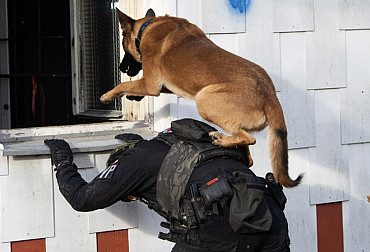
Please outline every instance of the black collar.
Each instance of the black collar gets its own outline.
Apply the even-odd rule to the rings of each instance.
[[[142,25],[139,30],[138,35],[135,39],[135,41],[136,49],[140,56],[141,58],[140,46],[141,38],[143,30],[151,23],[153,22],[153,19],[151,19],[149,20]]]

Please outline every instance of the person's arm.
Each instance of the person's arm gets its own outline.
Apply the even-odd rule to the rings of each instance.
[[[135,184],[135,177],[132,176],[136,173],[137,164],[135,167],[135,157],[132,155],[123,155],[119,158],[125,160],[124,164],[120,165],[117,163],[113,164],[101,173],[93,180],[89,184],[84,180],[78,172],[75,164],[73,164],[73,157],[68,143],[63,140],[46,140],[45,143],[51,150],[52,158],[57,170],[56,176],[60,191],[65,198],[74,209],[78,211],[91,211],[109,206],[118,201],[132,192],[132,184]],[[124,170],[130,170],[129,172]]]
[[[104,208],[109,206],[120,200],[121,198],[125,196],[129,189],[125,185],[126,176],[119,179],[104,177],[108,174],[112,172],[112,167],[109,167],[89,183],[86,182],[77,171],[77,167],[74,165],[65,165],[57,169],[56,176],[60,191],[65,198],[74,209],[78,211],[91,211]]]

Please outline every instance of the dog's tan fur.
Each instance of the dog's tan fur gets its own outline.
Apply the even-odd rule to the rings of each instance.
[[[215,144],[227,147],[238,145],[255,145],[255,139],[247,132],[263,130],[269,124],[269,144],[271,160],[275,179],[286,187],[292,187],[298,185],[302,177],[301,174],[295,181],[290,178],[288,172],[288,154],[287,133],[282,109],[277,97],[274,86],[269,76],[263,68],[245,59],[224,50],[214,44],[198,27],[184,19],[167,16],[154,18],[153,22],[146,27],[142,33],[140,49],[141,55],[136,51],[135,39],[141,26],[152,17],[147,17],[135,21],[121,12],[117,11],[121,26],[124,34],[123,45],[126,51],[133,55],[134,59],[142,62],[143,79],[121,83],[101,97],[101,102],[108,102],[116,97],[124,95],[142,95],[159,96],[162,86],[182,97],[195,100],[200,115],[206,120],[219,126],[231,134],[231,137],[215,131],[210,134],[214,139]]]

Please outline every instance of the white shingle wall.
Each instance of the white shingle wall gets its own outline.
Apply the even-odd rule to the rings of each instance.
[[[1,187],[1,194],[2,206],[1,210],[2,218],[2,241],[12,241],[34,239],[42,237],[54,237],[54,231],[53,194],[53,185],[51,163],[49,158],[35,156],[37,157],[9,157],[9,175],[2,180]]]
[[[370,138],[370,3],[366,0],[347,1],[343,0],[323,1],[315,0],[295,1],[256,1],[252,0],[245,14],[246,31],[235,33],[234,29],[209,32],[210,38],[221,47],[259,64],[269,73],[275,84],[283,108],[288,129],[290,173],[293,178],[301,172],[305,172],[304,183],[299,187],[285,191],[288,197],[286,214],[289,221],[292,244],[292,251],[317,251],[316,230],[316,211],[315,204],[343,201],[343,223],[345,251],[370,251],[370,246],[366,238],[370,232],[370,225],[365,221],[370,214],[370,208],[365,196],[370,194],[370,189],[367,182],[370,178],[368,154]],[[251,147],[254,163],[253,171],[263,176],[270,168],[265,131],[253,135],[258,139],[256,145]],[[183,17],[199,21],[199,15],[213,15],[203,6],[199,11],[199,4],[186,1],[178,1],[178,13]],[[171,111],[171,120],[188,116],[197,119],[194,113],[196,106],[192,101],[193,110],[188,107],[182,109],[184,102],[178,99],[170,107],[177,110],[177,115]],[[218,14],[207,18],[213,20],[229,22],[228,14],[222,15],[219,9]],[[227,9],[229,1],[225,0],[223,8]],[[234,36],[238,37],[235,46]]]
[[[285,190],[288,200],[285,212],[289,222],[292,251],[317,251],[316,224],[316,204],[343,200],[344,251],[370,251],[368,218],[370,209],[365,197],[370,193],[369,182],[370,122],[370,5],[368,0],[347,1],[343,0],[321,1],[317,0],[263,1],[251,0],[245,13],[240,14],[230,11],[229,1],[218,1],[210,8],[206,8],[210,1],[176,0],[154,0],[138,1],[120,1],[121,8],[139,16],[144,15],[147,8],[152,7],[159,16],[167,13],[187,18],[203,28],[207,25],[210,39],[222,47],[263,66],[275,82],[284,111],[288,128],[290,175],[294,178],[302,172],[306,173],[302,185],[293,189]],[[96,232],[125,228],[129,228],[130,251],[169,251],[173,244],[157,239],[161,218],[138,203],[133,203],[129,206],[122,203],[109,209],[91,213],[78,213],[71,209],[59,192],[51,169],[49,156],[39,156],[26,159],[0,156],[0,205],[1,209],[0,252],[10,252],[10,241],[38,238],[46,238],[47,251],[96,251]],[[163,95],[154,99],[154,126],[157,131],[167,127],[171,120],[187,117],[200,119],[194,103],[172,95]],[[255,164],[252,170],[262,177],[270,168],[266,137],[266,131],[254,134],[258,141],[251,149]],[[90,153],[76,158],[82,167],[81,174],[90,181],[103,168],[107,153]],[[246,23],[223,27],[219,32],[211,20],[217,20],[217,24],[230,24],[230,12],[239,15],[232,20],[245,20]],[[221,8],[225,8],[225,17]],[[217,11],[209,11],[217,7]]]

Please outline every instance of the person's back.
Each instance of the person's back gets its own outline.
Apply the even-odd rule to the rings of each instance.
[[[175,236],[170,236],[176,243],[172,251],[176,252],[185,251],[283,251],[289,251],[288,225],[283,212],[285,201],[281,202],[270,194],[271,187],[267,188],[265,179],[255,176],[241,160],[236,149],[226,149],[221,150],[209,143],[200,144],[202,150],[207,150],[193,160],[191,152],[187,152],[192,162],[185,158],[186,163],[180,161],[185,151],[189,151],[187,143],[183,142],[179,145],[173,145],[159,138],[144,142],[140,136],[137,144],[122,149],[111,156],[108,161],[107,168],[88,184],[81,176],[73,163],[73,156],[68,144],[62,140],[45,140],[52,153],[52,159],[57,168],[57,179],[60,191],[73,208],[78,211],[91,211],[104,208],[120,200],[127,200],[137,196],[168,220],[172,226],[176,222],[180,232],[175,232]],[[166,195],[158,188],[172,179],[162,172],[167,170],[174,172],[184,183],[178,189],[184,189],[184,193],[175,196],[181,196],[178,202],[172,201],[177,198],[172,196],[171,192],[176,192],[169,182],[170,199],[164,198],[167,204],[161,207],[159,199]],[[164,207],[170,207],[178,204],[181,211],[171,215],[178,216],[176,220],[167,212],[163,212]],[[192,167],[187,173],[175,173],[185,167]],[[208,134],[201,134],[200,140],[204,136],[208,137]],[[181,146],[180,150],[172,147]],[[194,199],[192,193],[198,194]],[[190,129],[189,132],[199,133]],[[278,194],[283,192],[278,188]],[[199,195],[204,198],[199,200]]]
[[[269,231],[248,234],[238,233],[233,231],[229,223],[229,215],[230,199],[224,205],[218,204],[218,209],[219,213],[207,216],[207,221],[203,223],[199,223],[197,228],[187,230],[187,234],[179,237],[173,250],[174,252],[185,251],[250,251],[256,251],[283,252],[290,251],[289,246],[288,225],[285,217],[283,211],[266,188],[264,196],[272,216],[272,224]],[[134,196],[152,201],[156,199],[156,192],[157,190],[155,181],[165,156],[162,152],[169,149],[165,143],[153,139],[147,142],[140,143],[137,147],[128,151],[125,155],[136,156],[136,160],[141,160],[142,168],[146,169],[151,178],[151,184],[148,179],[140,186],[145,189]],[[194,169],[191,175],[187,187],[191,184],[203,185],[212,180],[221,176],[228,177],[234,172],[242,172],[256,177],[254,173],[245,165],[241,162],[230,158],[225,158],[219,157],[208,161]],[[148,167],[150,162],[151,170],[143,167]],[[157,156],[157,150],[162,153]],[[188,191],[184,197],[189,196]],[[157,158],[147,158],[155,156]]]
[[[247,234],[237,233],[233,231],[229,223],[229,213],[230,201],[224,206],[219,214],[210,216],[207,222],[199,225],[199,234],[202,245],[206,244],[210,251],[280,251],[290,251],[289,246],[288,225],[284,214],[267,189],[266,190],[264,197],[268,205],[273,218],[272,224],[269,231],[252,234]],[[246,166],[240,162],[231,159],[217,158],[195,169],[190,178],[189,183],[205,182],[211,180],[216,177],[221,175],[228,176],[230,173],[238,171],[255,176],[253,172]],[[208,174],[204,177],[201,175]]]

